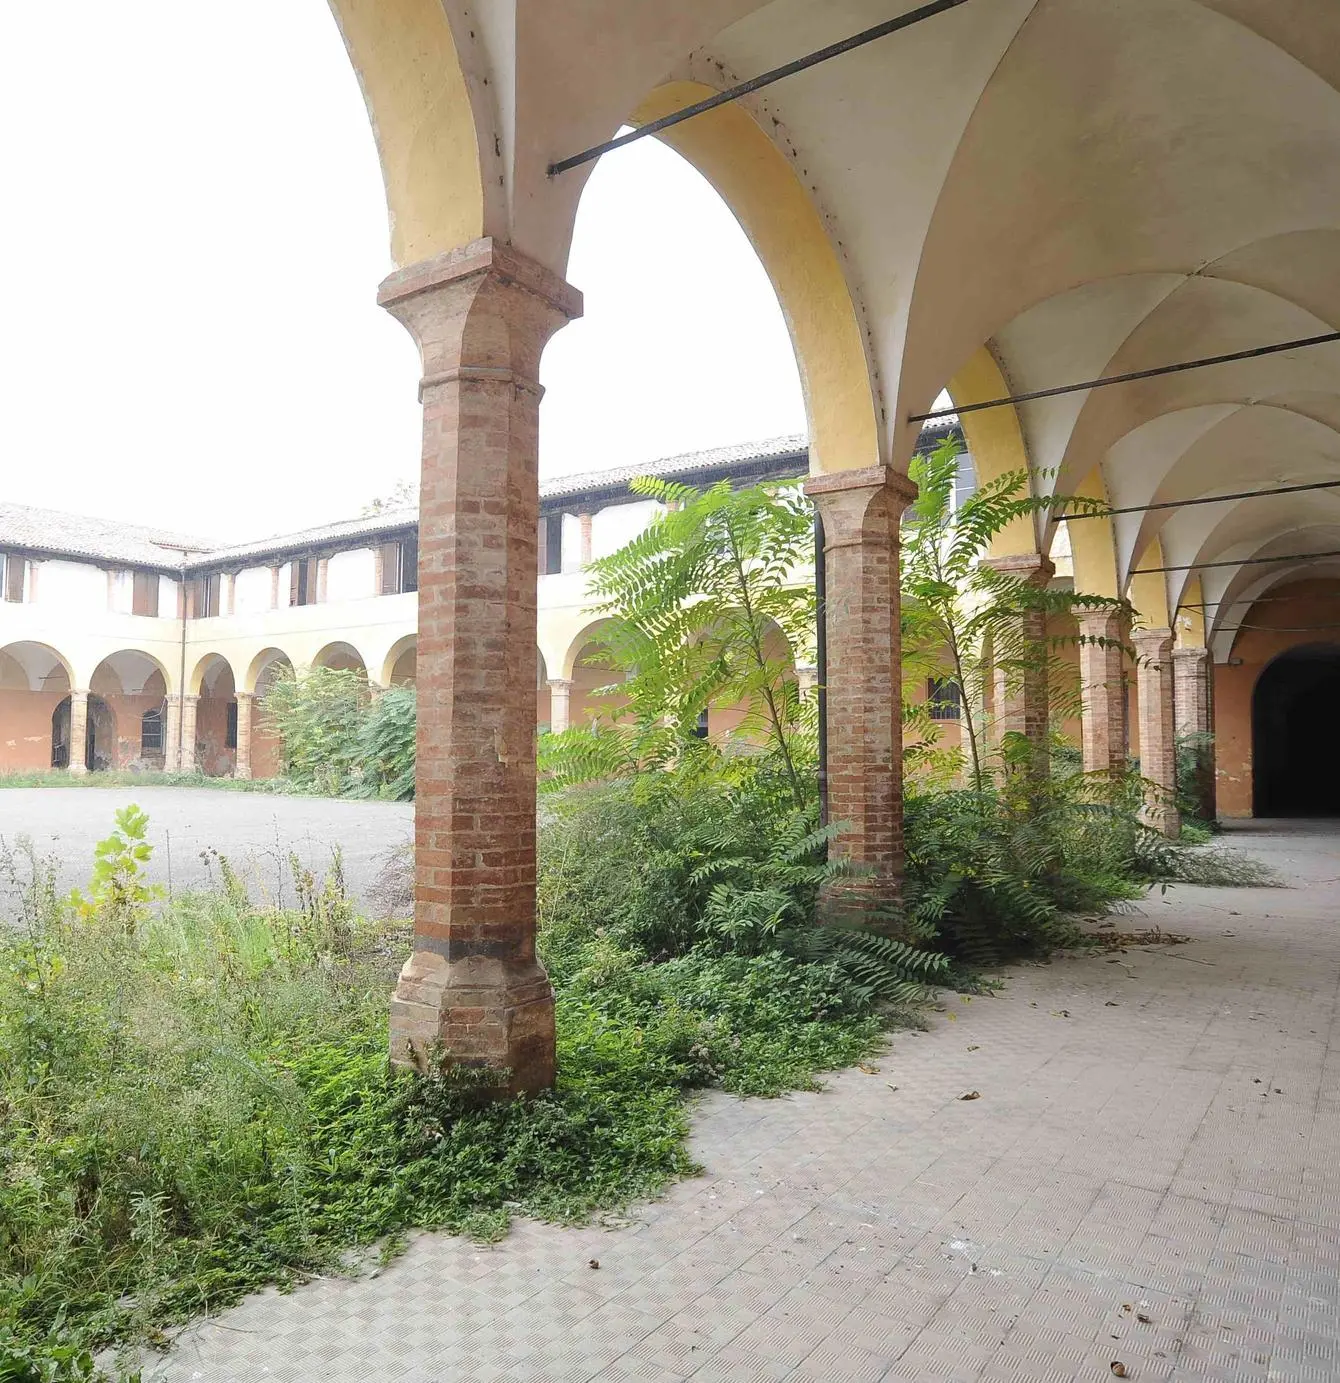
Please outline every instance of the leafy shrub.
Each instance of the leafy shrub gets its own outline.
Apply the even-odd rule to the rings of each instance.
[[[299,678],[287,669],[278,676],[261,702],[270,728],[282,739],[285,777],[299,789],[331,795],[409,800],[414,797],[416,694],[413,687],[392,687],[372,697],[365,676],[354,671],[314,668]]]

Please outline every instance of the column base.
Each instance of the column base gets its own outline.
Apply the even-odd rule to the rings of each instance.
[[[470,1068],[490,1068],[507,1074],[496,1090],[501,1095],[532,1093],[552,1086],[555,1078],[555,1025],[553,988],[538,961],[515,961],[476,956],[450,960],[434,951],[415,950],[403,967],[390,1008],[390,1043],[392,1064],[426,1071],[436,1063],[451,1063]]]

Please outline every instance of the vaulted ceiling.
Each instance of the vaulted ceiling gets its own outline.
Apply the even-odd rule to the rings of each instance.
[[[1340,329],[1340,5],[1334,0],[969,0],[959,8],[771,86],[744,106],[788,164],[825,227],[861,329],[883,460],[905,466],[917,430],[907,415],[926,411],[959,369],[985,345],[1014,392],[1235,351]],[[653,89],[677,78],[725,87],[912,8],[906,0],[563,0],[385,0],[333,0],[362,73],[357,26],[430,7],[447,21],[471,104],[482,192],[481,232],[502,236],[562,272],[585,172],[546,176],[548,163],[611,136]],[[1065,493],[1100,475],[1111,503],[1124,507],[1340,477],[1340,343],[1022,405],[1018,420],[1039,488]],[[1115,587],[1160,553],[1171,610],[1199,574],[1212,627],[1239,601],[1328,566],[1307,561],[1191,569],[1197,564],[1340,549],[1340,490],[1151,511],[1115,523]],[[443,106],[440,95],[417,123],[421,139]]]

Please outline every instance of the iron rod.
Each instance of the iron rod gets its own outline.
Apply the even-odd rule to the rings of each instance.
[[[1211,366],[1258,358],[1291,350],[1340,341],[1340,331],[1212,357],[1208,357],[1066,385],[1014,395],[980,403],[957,406],[909,416],[909,422],[924,422],[1079,392],[1085,390],[1138,381]]]
[[[932,2],[825,47],[637,128],[630,132],[548,165],[547,174],[552,177],[592,161],[609,152],[731,102],[778,81],[965,4],[968,0],[932,0]]]
[[[1095,518],[1106,518],[1124,514],[1147,512],[1204,504],[1336,488],[1340,488],[1340,480],[1327,481],[1192,498],[1187,500],[1163,502],[1146,505],[1111,508],[1104,510],[1080,512],[1060,516],[1067,521]]]
[[[1281,555],[1276,557],[1260,557],[1208,562],[1196,562],[1188,564],[1177,564],[1158,567],[1137,569],[1131,572],[1129,576],[1214,568],[1231,567],[1289,561],[1340,557],[1340,549],[1320,552],[1313,552]]]

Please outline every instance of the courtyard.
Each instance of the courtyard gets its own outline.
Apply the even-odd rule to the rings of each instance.
[[[331,870],[333,846],[338,846],[347,889],[359,905],[369,907],[376,878],[387,856],[410,837],[413,827],[413,804],[157,786],[117,788],[19,788],[0,790],[0,836],[11,848],[21,835],[30,838],[38,855],[56,860],[61,891],[86,884],[96,843],[111,832],[114,810],[133,801],[149,815],[148,838],[154,849],[147,871],[150,881],[178,891],[206,887],[212,882],[210,850],[227,857],[257,901],[265,897],[282,907],[293,898],[291,854],[318,876]]]
[[[923,1033],[896,1034],[885,1056],[832,1077],[825,1090],[768,1101],[711,1094],[695,1107],[693,1149],[703,1173],[611,1223],[573,1231],[522,1220],[492,1247],[451,1236],[419,1235],[391,1265],[349,1280],[321,1279],[284,1296],[270,1291],[186,1331],[146,1378],[221,1383],[245,1380],[649,1380],[1099,1380],[1332,1380],[1340,1374],[1335,1328],[1340,1260],[1339,832],[1333,824],[1253,822],[1233,829],[1231,847],[1272,864],[1291,887],[1242,890],[1173,887],[1112,920],[1124,931],[1157,927],[1190,940],[1011,968],[994,996],[946,996]]]

